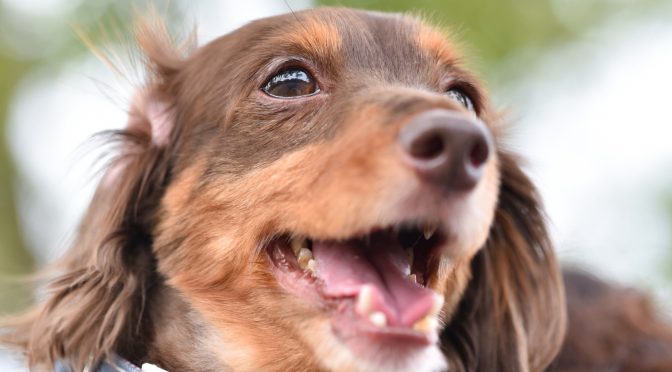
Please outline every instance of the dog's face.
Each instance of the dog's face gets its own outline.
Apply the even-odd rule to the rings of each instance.
[[[168,37],[141,29],[138,35],[151,75],[133,103],[128,127],[117,134],[121,151],[98,188],[71,249],[58,265],[44,301],[13,325],[5,338],[24,347],[31,365],[52,369],[56,360],[65,360],[77,371],[115,353],[137,363],[149,361],[172,370],[438,370],[544,370],[560,348],[565,325],[563,288],[535,189],[512,154],[500,149],[486,95],[462,65],[453,46],[443,35],[414,18],[340,9],[318,9],[256,21],[187,55],[167,44]]]
[[[198,50],[178,73],[179,88],[175,106],[174,127],[182,131],[173,178],[161,202],[160,222],[153,235],[159,270],[212,329],[219,341],[208,345],[227,364],[234,367],[268,366],[280,362],[295,367],[318,366],[333,369],[440,368],[444,361],[437,345],[439,327],[452,314],[468,280],[470,260],[487,239],[498,195],[498,167],[485,96],[469,73],[463,69],[453,45],[438,32],[410,17],[325,9],[259,20]]]

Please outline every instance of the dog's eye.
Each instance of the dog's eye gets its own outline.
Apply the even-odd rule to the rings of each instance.
[[[319,88],[314,78],[305,70],[298,68],[290,68],[281,71],[272,77],[270,79],[263,88],[264,91],[271,96],[281,98],[292,98],[308,96],[319,92]]]
[[[456,101],[462,105],[468,110],[472,112],[476,112],[475,111],[474,105],[471,99],[463,90],[457,88],[453,88],[448,90],[445,94],[450,98]]]

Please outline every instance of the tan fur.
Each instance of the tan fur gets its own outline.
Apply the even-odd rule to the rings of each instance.
[[[440,61],[444,63],[449,63],[454,62],[460,58],[454,46],[452,46],[446,42],[448,36],[446,32],[443,32],[436,28],[428,27],[419,24],[415,35],[415,39],[420,48],[435,56]]]
[[[338,30],[335,26],[318,19],[306,19],[292,25],[293,29],[289,32],[285,33],[283,32],[279,33],[272,38],[273,42],[280,44],[299,45],[306,50],[314,51],[315,54],[321,56],[326,59],[335,59],[339,58],[339,51],[342,45],[342,41]]]

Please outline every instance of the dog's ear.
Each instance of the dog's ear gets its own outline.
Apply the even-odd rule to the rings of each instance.
[[[542,371],[553,359],[561,347],[566,325],[566,310],[561,275],[546,228],[545,216],[541,208],[539,197],[533,184],[520,168],[518,159],[511,154],[502,151],[499,155],[501,167],[501,183],[499,201],[490,235],[486,244],[472,261],[472,278],[456,314],[442,334],[441,339],[446,354],[456,370],[475,371]]]
[[[72,370],[82,370],[93,365],[114,351],[122,353],[132,359],[134,355],[141,356],[146,339],[143,333],[147,330],[138,328],[146,313],[146,300],[158,278],[155,273],[151,234],[158,212],[158,205],[171,174],[171,154],[178,135],[174,100],[175,78],[184,62],[184,53],[172,44],[161,23],[150,25],[145,22],[138,29],[137,36],[148,70],[147,82],[138,92],[132,102],[126,129],[103,134],[115,145],[116,152],[96,191],[72,245],[62,260],[50,269],[49,284],[39,305],[28,314],[14,322],[5,336],[25,350],[31,367],[52,369],[56,360],[68,364]]]

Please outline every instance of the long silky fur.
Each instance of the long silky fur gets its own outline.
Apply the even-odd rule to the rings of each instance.
[[[156,263],[152,253],[152,234],[160,199],[170,178],[173,146],[156,146],[152,141],[150,129],[134,126],[124,130],[104,132],[98,135],[115,148],[115,154],[85,213],[75,239],[65,256],[43,272],[38,278],[48,283],[43,292],[44,298],[24,315],[4,320],[0,326],[4,331],[0,336],[0,343],[16,347],[24,352],[31,370],[53,369],[54,364],[60,360],[77,371],[93,367],[113,352],[123,354],[132,360],[145,354],[152,325],[145,307],[153,289],[162,280],[156,273]],[[162,99],[170,99],[172,76],[177,72],[185,54],[196,44],[192,34],[181,47],[174,46],[160,17],[146,17],[137,19],[135,38],[144,58],[147,80],[140,90],[148,94],[159,94]],[[171,144],[177,141],[178,130],[171,132]],[[143,113],[130,111],[129,115],[139,115],[141,121]]]

